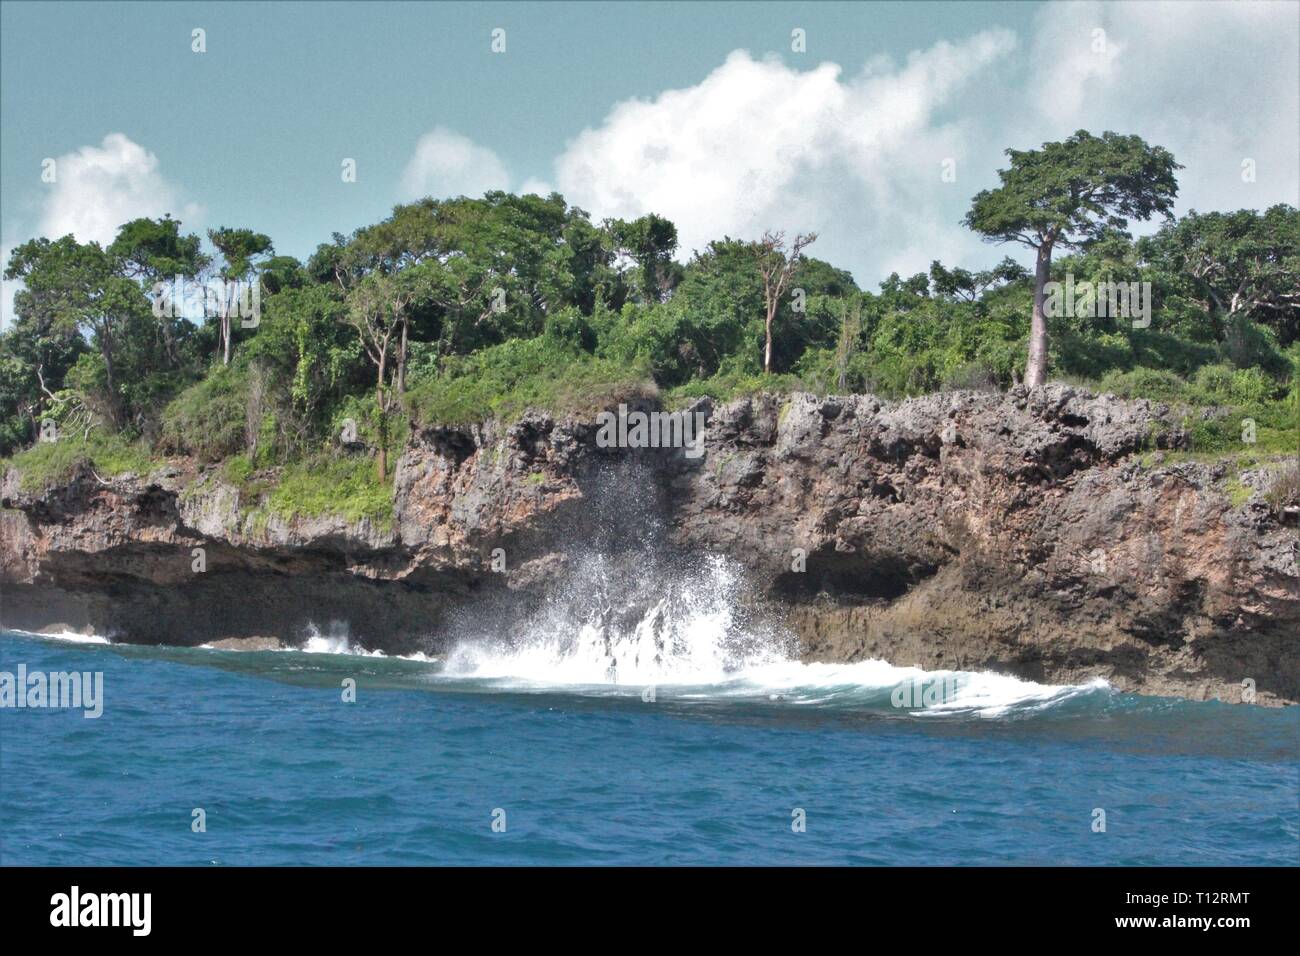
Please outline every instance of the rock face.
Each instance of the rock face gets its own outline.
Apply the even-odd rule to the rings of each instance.
[[[996,670],[1050,683],[1104,677],[1123,690],[1237,701],[1250,686],[1261,704],[1300,701],[1300,542],[1262,500],[1264,474],[1245,475],[1234,506],[1222,465],[1151,463],[1185,441],[1167,408],[1054,386],[1034,391],[944,393],[892,404],[870,397],[761,396],[716,407],[706,399],[691,408],[709,419],[703,455],[691,458],[681,448],[599,448],[596,423],[531,414],[511,425],[417,430],[396,468],[394,521],[389,528],[329,519],[256,522],[241,509],[237,491],[189,463],[105,482],[87,470],[59,489],[29,495],[11,471],[0,490],[0,624],[23,628],[88,628],[134,642],[192,644],[235,639],[300,641],[309,623],[342,622],[357,644],[393,651],[441,651],[464,620],[489,616],[506,628],[564,581],[576,556],[598,549],[628,576],[644,573],[646,548],[671,555],[727,555],[745,567],[753,608],[790,628],[805,659],[835,661],[875,658],[933,669]],[[205,570],[195,571],[195,548],[202,548]]]

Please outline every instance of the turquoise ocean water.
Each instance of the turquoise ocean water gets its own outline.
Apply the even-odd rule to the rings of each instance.
[[[103,673],[103,716],[90,720],[74,709],[0,709],[0,861],[4,864],[881,864],[1297,864],[1300,712],[1120,695],[1102,683],[1059,689],[985,675],[957,675],[949,681],[873,662],[838,667],[769,662],[714,674],[699,663],[658,683],[611,682],[540,650],[425,660],[365,655],[340,639],[314,638],[306,651],[251,652],[128,646],[0,632],[0,671]],[[938,707],[895,707],[899,687],[943,689]],[[206,832],[193,832],[196,808],[205,815]],[[344,702],[347,680],[356,681],[356,700]],[[1105,813],[1105,832],[1094,832],[1098,808]]]

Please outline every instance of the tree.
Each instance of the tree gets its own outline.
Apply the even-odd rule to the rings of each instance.
[[[1001,187],[977,193],[963,222],[991,243],[1018,242],[1036,250],[1036,262],[1029,353],[1024,384],[1032,388],[1045,384],[1048,361],[1048,334],[1044,312],[1045,286],[1049,279],[1054,248],[1078,248],[1103,234],[1107,229],[1124,228],[1130,219],[1148,219],[1157,212],[1169,217],[1178,190],[1174,171],[1181,168],[1165,148],[1148,146],[1141,138],[1106,132],[1099,138],[1081,129],[1063,142],[1045,143],[1040,150],[1022,151],[1007,149],[1011,168],[998,171]]]
[[[57,325],[50,317],[31,307],[32,302],[19,304],[14,322],[0,333],[0,455],[8,455],[20,445],[34,437],[41,418],[51,407],[50,390],[60,388],[68,371],[89,348],[77,327],[70,325]]]
[[[861,298],[855,297],[851,312],[846,302],[841,301],[841,325],[836,354],[837,388],[840,393],[847,392],[847,377],[849,364],[856,349],[858,336],[861,332]]]
[[[1143,250],[1165,270],[1186,277],[1198,298],[1205,303],[1206,310],[1229,322],[1241,314],[1275,329],[1282,346],[1300,338],[1300,210],[1280,203],[1261,213],[1251,210],[1198,214],[1193,210],[1175,224],[1168,224],[1143,245]]]
[[[373,273],[359,282],[348,295],[347,321],[357,332],[366,353],[376,370],[376,403],[379,432],[376,472],[380,482],[387,479],[387,416],[403,391],[404,366],[400,364],[390,374],[390,363],[395,345],[394,338],[400,334],[400,354],[404,363],[406,344],[408,307],[418,293],[408,275]]]
[[[677,229],[672,222],[655,214],[650,214],[632,221],[608,220],[605,225],[619,253],[636,263],[636,294],[647,304],[663,301],[671,291],[675,280],[681,277],[673,268],[673,257],[678,245]]]
[[[976,302],[997,283],[1010,283],[1020,281],[1028,277],[1027,270],[1009,257],[1005,257],[991,269],[973,273],[963,268],[946,269],[939,260],[933,260],[929,274],[930,284],[938,298]]]
[[[107,252],[118,260],[123,274],[147,283],[170,279],[176,275],[194,277],[210,264],[210,257],[201,252],[199,236],[193,234],[183,235],[179,232],[181,223],[167,215],[160,219],[138,218],[122,225]]]
[[[121,273],[140,282],[147,295],[152,296],[155,284],[169,282],[178,276],[187,279],[194,279],[211,264],[211,258],[201,251],[201,238],[193,234],[181,235],[179,222],[166,215],[162,219],[138,218],[121,226],[114,241],[106,250],[115,260]],[[168,364],[174,368],[182,363],[179,340],[187,336],[189,327],[183,316],[168,313],[156,316],[155,329]]]
[[[765,327],[764,373],[771,374],[773,324],[783,295],[800,265],[803,249],[815,242],[817,233],[800,234],[796,236],[787,256],[784,233],[769,231],[752,247],[764,287]]]
[[[209,239],[222,255],[225,263],[220,275],[228,282],[244,282],[256,270],[258,257],[274,254],[273,245],[270,237],[245,228],[229,228],[224,227],[208,231]],[[232,351],[232,321],[237,293],[233,295],[228,289],[221,306],[219,315],[221,344],[224,365],[229,365]]]
[[[29,241],[13,251],[4,277],[23,281],[25,288],[15,294],[15,310],[21,316],[30,316],[37,325],[60,336],[77,330],[89,334],[98,349],[102,360],[105,409],[108,418],[117,426],[123,425],[123,411],[116,372],[115,352],[119,330],[133,319],[140,319],[148,313],[147,302],[137,282],[120,274],[115,258],[94,242],[80,244],[71,234],[54,241],[42,238]]]

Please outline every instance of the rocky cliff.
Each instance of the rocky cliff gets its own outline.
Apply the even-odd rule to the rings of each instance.
[[[0,623],[11,627],[90,629],[125,641],[193,644],[234,639],[299,641],[310,622],[342,621],[355,641],[369,648],[439,652],[469,619],[506,629],[567,579],[577,557],[595,550],[610,556],[610,572],[645,579],[649,561],[724,554],[744,566],[752,610],[790,629],[805,659],[835,661],[875,658],[933,669],[991,669],[1053,683],[1104,677],[1123,690],[1237,701],[1247,680],[1262,704],[1300,701],[1300,546],[1295,528],[1263,500],[1264,471],[1230,474],[1220,465],[1163,459],[1186,442],[1168,408],[1055,386],[1033,392],[957,392],[891,403],[868,397],[763,396],[716,407],[706,399],[693,408],[709,421],[702,456],[675,449],[600,448],[595,422],[531,414],[514,424],[417,430],[396,466],[394,519],[389,527],[324,518],[266,519],[212,470],[179,460],[150,474],[105,480],[86,468],[58,488],[32,494],[10,470],[0,490]]]

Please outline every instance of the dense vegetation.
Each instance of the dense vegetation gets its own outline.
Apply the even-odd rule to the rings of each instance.
[[[933,263],[926,274],[888,277],[875,291],[860,289],[849,273],[810,255],[816,235],[719,238],[680,263],[674,224],[658,216],[597,222],[556,194],[422,200],[395,208],[389,218],[321,245],[306,262],[276,254],[271,239],[250,229],[212,229],[208,246],[171,218],[127,222],[107,248],[66,237],[33,239],[12,251],[5,277],[22,281],[13,325],[0,334],[0,455],[12,456],[30,487],[57,479],[85,460],[106,474],[145,470],[160,455],[186,455],[213,464],[270,508],[381,517],[394,454],[411,427],[516,415],[529,406],[576,411],[609,405],[625,395],[657,393],[670,405],[706,394],[723,399],[758,390],[869,391],[891,398],[955,388],[1000,389],[1025,379],[1034,320],[1050,377],[1186,406],[1196,445],[1203,452],[1296,450],[1300,352],[1300,212],[1290,206],[1166,218],[1155,234],[1134,240],[1127,221],[1165,212],[1176,190],[1173,157],[1134,138],[1082,134],[1038,152],[1014,153],[1000,189],[978,195],[966,222],[993,241],[1022,242],[1039,250],[1036,276],[1008,257],[987,272]],[[1044,315],[1043,281],[1150,282],[1152,312],[1148,327],[1114,315]],[[161,312],[153,307],[156,282],[260,282],[260,317],[243,321],[226,300]],[[1256,422],[1255,445],[1242,444],[1242,418]]]

